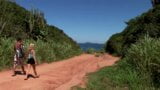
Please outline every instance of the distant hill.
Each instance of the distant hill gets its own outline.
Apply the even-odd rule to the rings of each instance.
[[[95,50],[99,50],[103,48],[104,44],[92,43],[88,42],[86,43],[79,43],[79,44],[81,48],[81,49],[86,50],[90,48],[94,48]]]
[[[37,40],[42,40],[46,42],[64,43],[68,43],[66,44],[71,45],[72,48],[76,50],[80,48],[79,47],[77,43],[60,29],[57,27],[53,25],[49,25],[48,26],[47,21],[44,17],[44,13],[37,9],[32,9],[29,11],[22,7],[16,3],[11,1],[12,0],[0,0],[0,34],[0,38],[13,38],[20,37],[24,39],[32,39],[36,41]]]

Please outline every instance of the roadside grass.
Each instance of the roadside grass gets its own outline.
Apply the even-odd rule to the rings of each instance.
[[[88,82],[85,89],[79,87],[73,88],[76,90],[76,89],[79,90],[160,90],[160,39],[154,39],[148,36],[148,35],[143,38],[142,38],[136,43],[132,45],[131,46],[126,53],[127,53],[125,57],[124,57],[115,65],[110,67],[106,67],[94,73],[89,74],[88,77]]]
[[[153,87],[152,88],[149,82],[148,84],[148,81],[143,78],[135,71],[134,71],[128,67],[123,67],[120,65],[114,65],[116,66],[106,67],[104,68],[99,71],[98,71],[94,73],[90,73],[88,76],[88,81],[86,87],[87,88],[82,88],[78,86],[73,87],[72,90],[158,90]]]

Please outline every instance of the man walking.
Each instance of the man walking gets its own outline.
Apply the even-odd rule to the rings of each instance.
[[[21,38],[17,38],[16,43],[14,45],[14,52],[15,52],[13,64],[13,75],[11,76],[16,76],[16,72],[15,71],[17,66],[20,65],[22,70],[23,74],[26,74],[24,67],[24,63],[23,60],[25,55],[24,54],[24,49],[23,42]]]

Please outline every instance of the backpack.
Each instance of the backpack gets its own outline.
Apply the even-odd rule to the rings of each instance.
[[[20,56],[18,57],[23,58],[25,56],[24,51],[24,49],[22,47],[20,50]]]
[[[21,44],[21,49],[20,47],[17,51],[18,58],[23,58],[25,55],[23,46]]]

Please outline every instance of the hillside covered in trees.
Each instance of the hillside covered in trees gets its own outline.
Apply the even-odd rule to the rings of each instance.
[[[26,50],[28,45],[31,42],[36,44],[37,56],[39,57],[37,57],[40,63],[43,62],[48,62],[66,58],[69,57],[79,54],[81,52],[80,48],[77,43],[64,33],[63,30],[60,29],[52,25],[48,25],[47,22],[44,17],[44,13],[37,9],[33,9],[29,11],[24,8],[20,6],[14,2],[7,0],[0,0],[0,47],[0,67],[3,68],[11,66],[12,61],[13,57],[13,44],[15,40],[17,37],[21,37],[24,41]]]
[[[115,34],[107,41],[106,46],[106,51],[112,54],[123,55],[125,55],[126,50],[133,44],[137,42],[138,40],[142,38],[146,35],[148,35],[153,38],[159,38],[160,36],[160,6],[156,6],[156,7],[141,15],[136,17],[136,18],[131,19],[130,21],[126,22],[127,26],[124,31],[123,31],[120,33]]]

